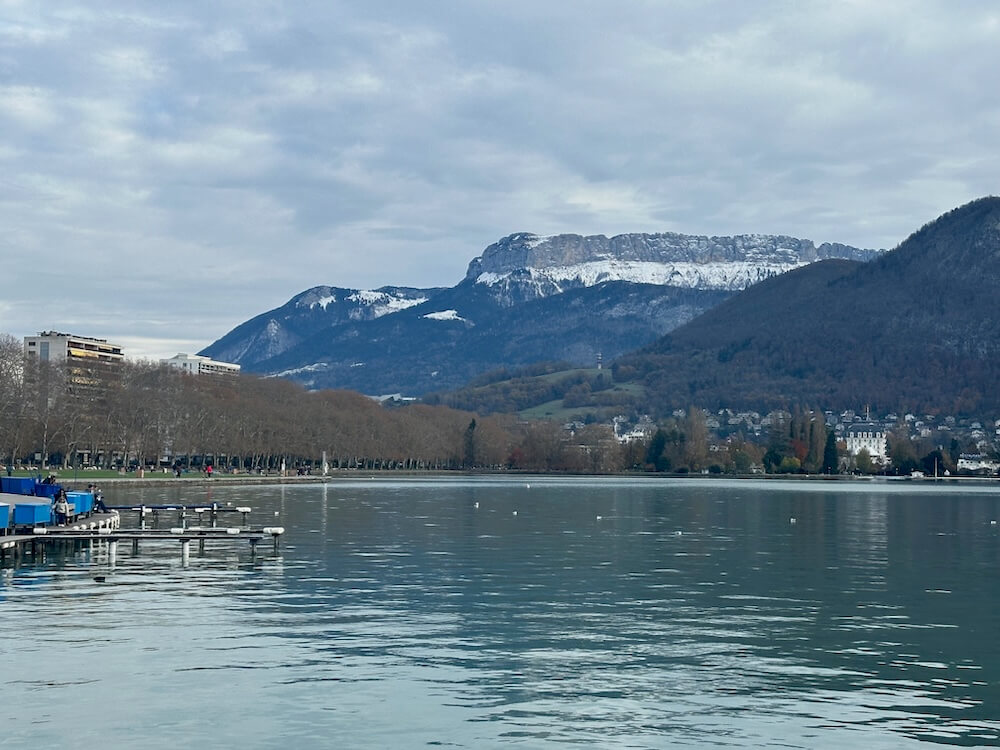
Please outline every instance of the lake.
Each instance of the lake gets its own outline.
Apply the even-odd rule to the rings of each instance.
[[[1000,486],[902,482],[805,482],[460,477],[456,478],[344,480],[297,486],[106,488],[108,503],[217,502],[252,506],[251,523],[287,528],[278,556],[263,545],[253,560],[248,545],[211,544],[183,568],[178,544],[144,544],[137,557],[122,543],[113,572],[101,546],[49,557],[41,564],[0,570],[0,748],[86,746],[302,748],[522,747],[666,748],[670,747],[901,748],[932,744],[1000,747]]]

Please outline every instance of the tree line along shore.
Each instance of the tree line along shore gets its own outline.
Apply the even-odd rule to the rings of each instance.
[[[95,381],[81,383],[57,363],[29,364],[17,339],[0,334],[0,462],[14,470],[76,472],[75,477],[117,478],[119,471],[163,472],[165,468],[182,470],[182,482],[209,466],[234,477],[315,474],[330,471],[431,471],[478,470],[589,473],[650,472],[680,474],[834,474],[845,470],[871,472],[886,469],[856,460],[848,464],[817,410],[798,409],[773,426],[766,440],[731,433],[723,439],[707,430],[704,411],[696,408],[658,422],[657,429],[641,439],[619,442],[610,425],[519,420],[514,414],[484,416],[445,406],[414,403],[388,406],[352,391],[309,391],[287,380],[250,376],[192,376],[158,363],[124,361]],[[947,451],[893,439],[893,465],[906,473],[931,461],[945,470],[952,458]]]

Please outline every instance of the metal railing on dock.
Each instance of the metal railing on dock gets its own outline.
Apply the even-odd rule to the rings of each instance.
[[[208,518],[211,526],[216,526],[220,515],[230,513],[239,513],[242,517],[242,525],[246,526],[252,508],[245,506],[238,506],[220,505],[215,503],[190,505],[182,504],[173,504],[108,505],[108,509],[124,513],[130,512],[139,514],[140,528],[145,528],[148,515],[156,527],[159,523],[161,514],[176,513],[177,521],[181,526],[185,526],[188,515],[193,514],[200,518]]]
[[[186,566],[189,562],[191,541],[198,541],[199,552],[204,552],[206,541],[221,542],[248,541],[252,558],[256,556],[258,543],[271,539],[274,553],[278,553],[280,539],[285,530],[279,526],[252,528],[244,526],[217,526],[219,512],[234,512],[242,514],[244,524],[251,509],[246,507],[174,505],[157,506],[109,506],[107,513],[98,513],[86,519],[80,519],[67,526],[37,526],[25,532],[0,537],[0,562],[5,562],[9,555],[16,561],[30,554],[33,559],[44,556],[47,545],[78,541],[107,543],[109,564],[115,568],[119,542],[131,541],[133,554],[138,554],[140,542],[180,542],[182,563]],[[120,529],[120,510],[139,512],[141,528]],[[177,512],[179,525],[164,529],[158,528],[159,512]],[[200,520],[207,512],[211,525],[187,526],[186,521],[188,511],[195,513]],[[154,528],[146,528],[145,518],[148,513],[153,513]]]

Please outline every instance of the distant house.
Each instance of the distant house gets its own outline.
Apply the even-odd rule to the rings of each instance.
[[[844,439],[848,453],[854,457],[864,448],[872,459],[882,463],[887,462],[887,450],[886,431],[881,427],[872,423],[854,423],[847,427]]]
[[[957,468],[959,472],[966,471],[973,473],[977,473],[996,474],[1000,469],[1000,462],[988,458],[981,454],[966,454],[961,454],[957,463]]]
[[[163,364],[182,370],[190,374],[198,375],[203,374],[214,374],[235,375],[240,373],[240,365],[217,361],[204,356],[180,353],[171,358],[161,360]]]

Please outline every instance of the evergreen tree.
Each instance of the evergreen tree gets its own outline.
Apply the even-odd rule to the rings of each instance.
[[[654,434],[649,444],[646,454],[646,463],[654,466],[655,470],[659,471],[664,470],[660,468],[667,439],[664,429],[658,428]]]
[[[827,440],[827,428],[821,412],[814,412],[812,417],[809,436],[809,450],[805,466],[806,470],[812,473],[822,471],[824,464],[824,453]]]
[[[822,471],[826,474],[835,474],[839,472],[838,452],[836,442],[836,437],[834,431],[828,431],[823,456]]]
[[[466,429],[464,437],[464,452],[463,463],[464,467],[469,468],[475,466],[476,460],[476,438],[475,433],[477,425],[476,420],[473,418]]]

